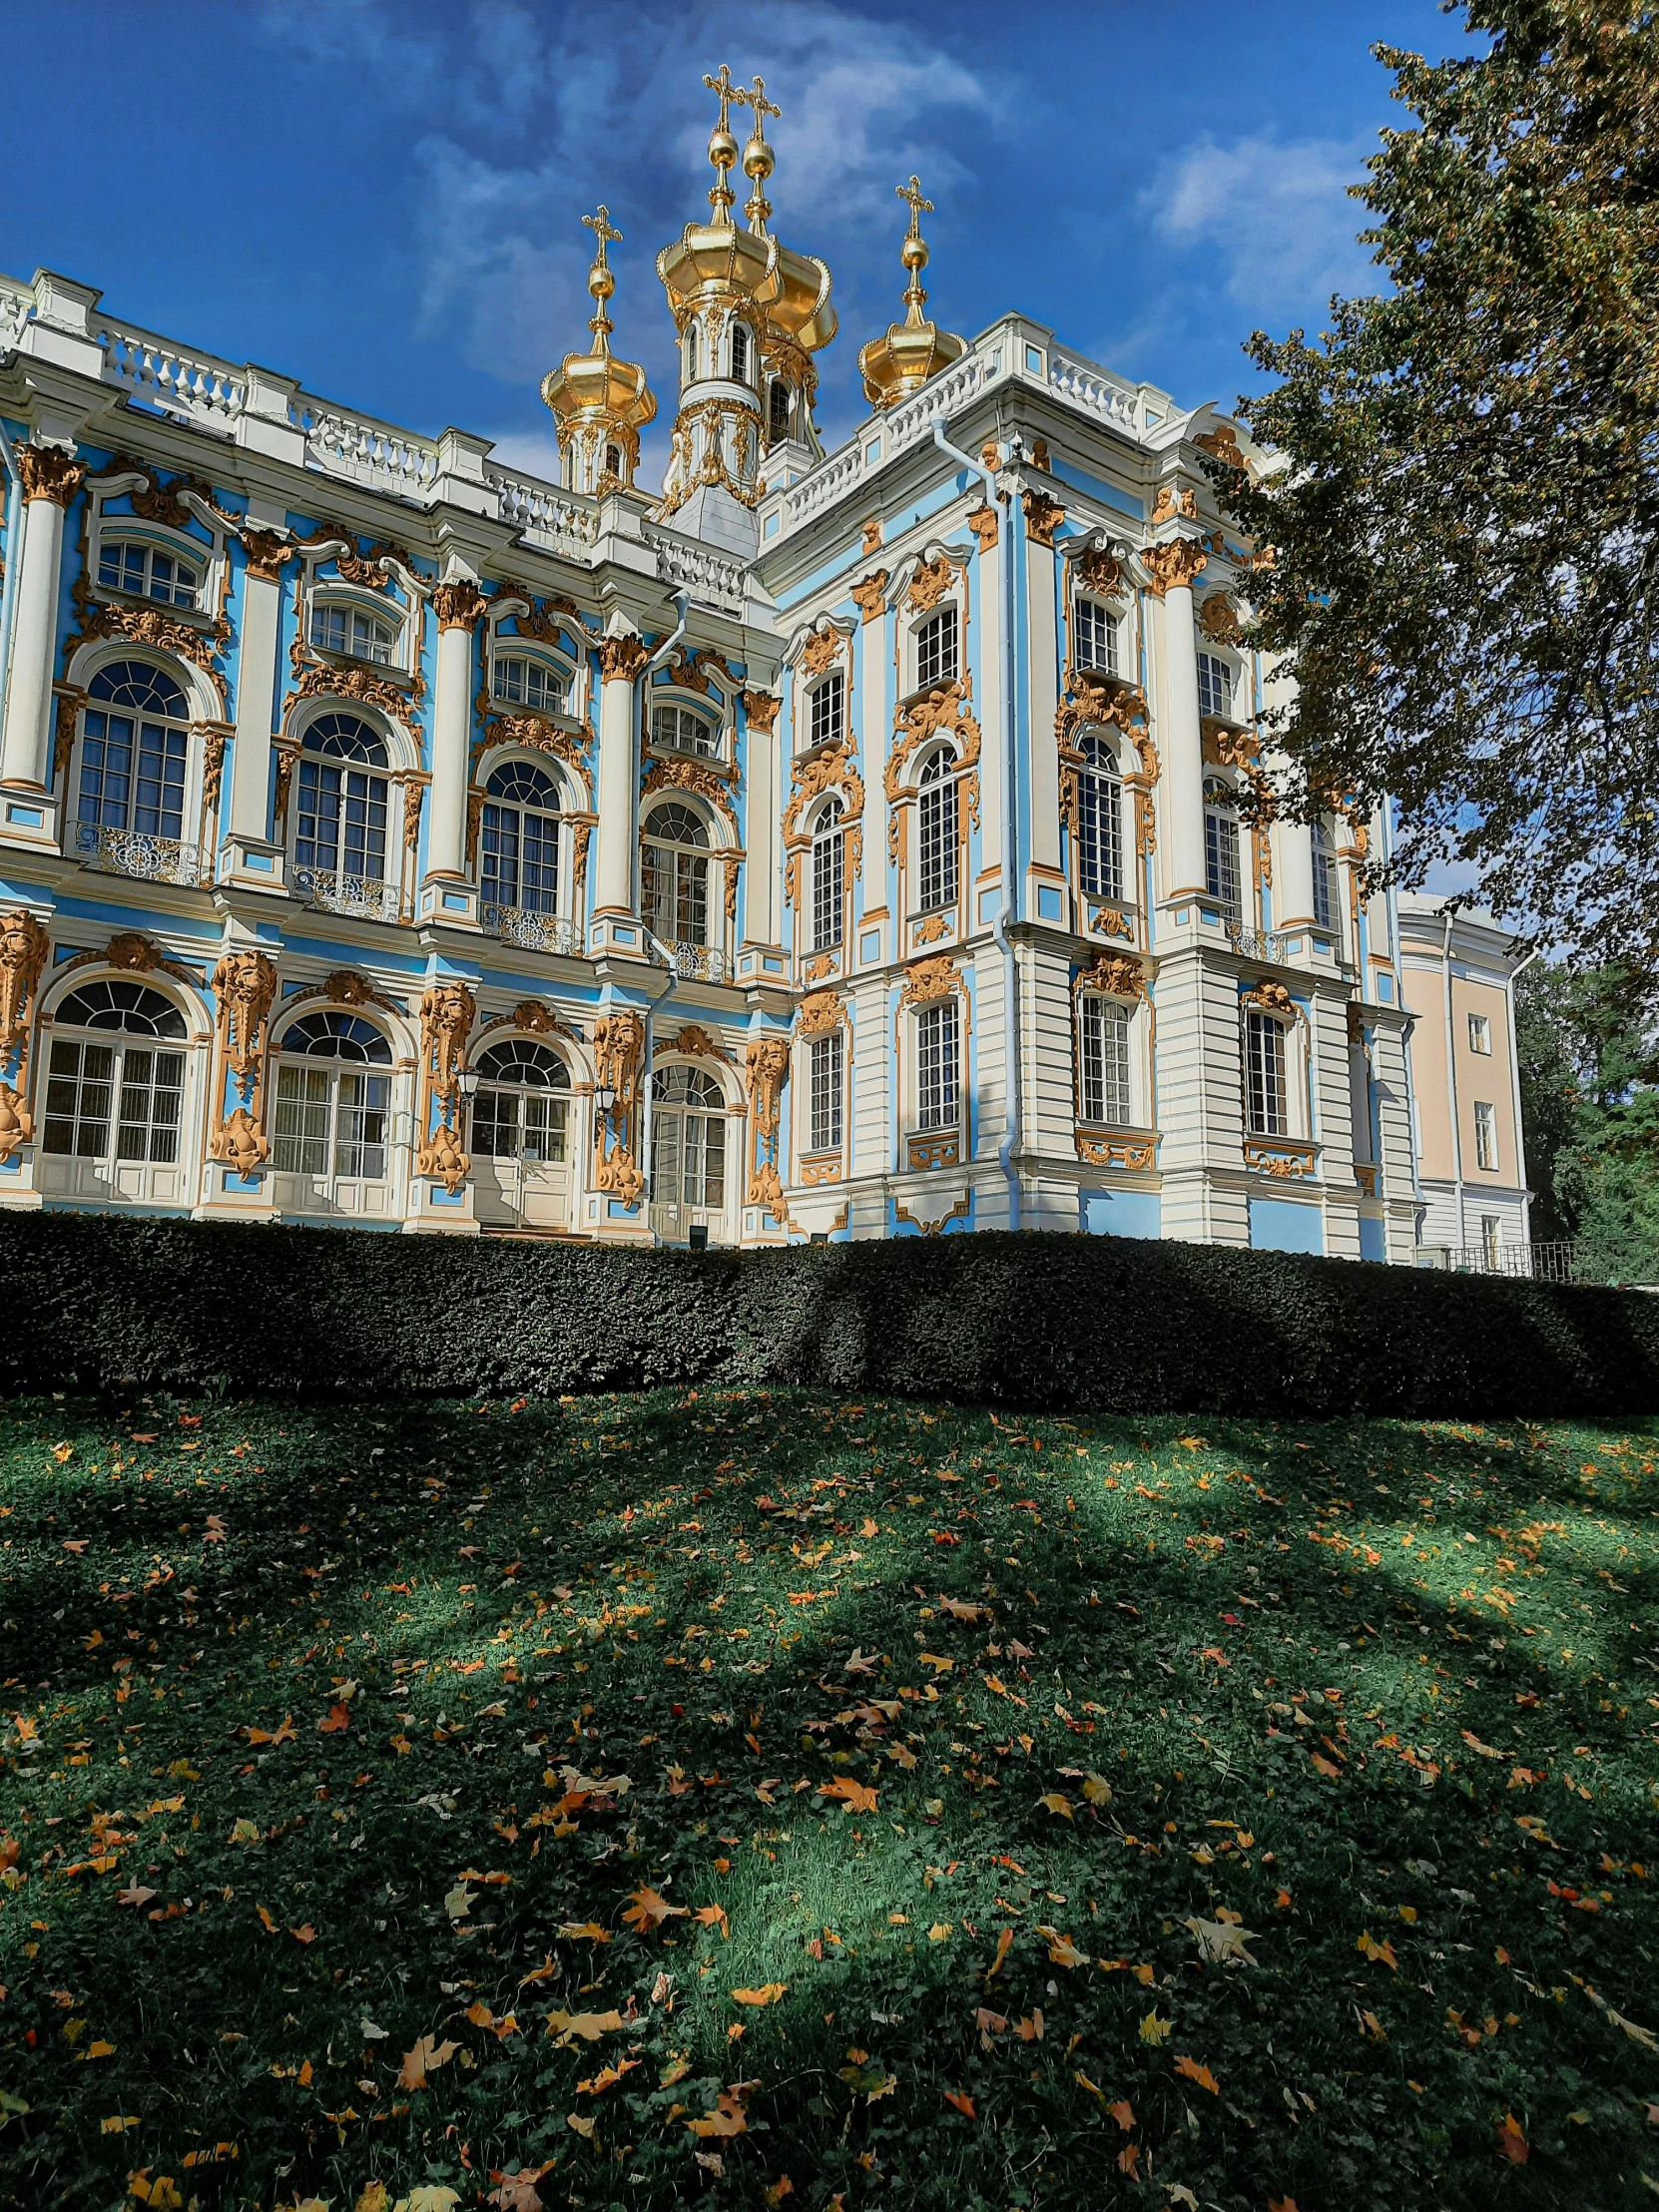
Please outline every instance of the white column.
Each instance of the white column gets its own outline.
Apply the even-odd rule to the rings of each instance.
[[[279,575],[286,544],[276,532],[249,528],[243,538],[248,563],[243,580],[242,633],[238,669],[238,695],[230,803],[230,835],[262,845],[270,838],[270,769],[277,683],[277,652],[281,595]]]
[[[1305,823],[1287,820],[1278,825],[1275,883],[1276,895],[1274,916],[1276,929],[1311,927],[1315,921],[1312,829]]]
[[[1165,723],[1161,733],[1163,807],[1159,833],[1167,865],[1166,896],[1202,893],[1206,884],[1202,754],[1192,582],[1207,564],[1207,555],[1195,540],[1178,538],[1148,550],[1143,556],[1164,607]]]
[[[776,946],[781,942],[782,850],[777,726],[781,701],[766,693],[747,689],[743,695],[747,732],[744,759],[746,875],[744,943]]]
[[[634,910],[634,836],[636,762],[635,723],[635,682],[649,655],[642,639],[629,631],[606,636],[599,645],[602,678],[599,721],[598,813],[595,914],[633,914]]]
[[[482,596],[472,582],[461,578],[439,585],[432,596],[439,623],[434,700],[432,775],[426,875],[464,879],[474,630],[484,607]]]
[[[72,452],[54,447],[22,446],[16,451],[24,496],[21,549],[14,554],[19,563],[4,731],[0,741],[0,782],[46,789],[51,755],[51,705],[60,568],[65,512],[85,477],[85,467]]]

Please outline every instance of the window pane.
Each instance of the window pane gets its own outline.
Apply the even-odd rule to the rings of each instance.
[[[1239,863],[1239,826],[1233,816],[1207,808],[1205,818],[1207,891],[1224,908],[1230,918],[1238,922],[1241,910],[1241,887]]]
[[[819,686],[810,694],[810,743],[813,747],[839,742],[842,734],[843,680],[837,673]]]
[[[924,1131],[955,1126],[957,1114],[957,1007],[952,999],[922,1009],[917,1022],[918,1074],[918,1127]]]
[[[1231,719],[1233,712],[1233,671],[1230,664],[1216,656],[1202,652],[1197,655],[1199,697],[1201,714]]]
[[[334,1173],[339,1176],[376,1180],[385,1177],[385,1127],[389,1097],[389,1077],[342,1071],[337,1078],[338,1087],[335,1122]]]
[[[1120,785],[1117,779],[1087,769],[1077,776],[1079,884],[1085,895],[1117,901],[1123,897],[1123,870]]]
[[[1265,1136],[1285,1136],[1288,1132],[1285,1035],[1283,1025],[1276,1019],[1253,1009],[1247,1016],[1246,1038],[1247,1056],[1247,1121],[1252,1133]]]
[[[839,1149],[842,1132],[842,1035],[836,1030],[813,1040],[811,1052],[809,1149],[816,1151]]]
[[[320,1176],[328,1173],[328,1134],[332,1076],[326,1068],[308,1068],[283,1065],[277,1071],[274,1165],[277,1170]]]
[[[918,804],[919,839],[919,907],[925,910],[954,903],[958,894],[958,844],[957,786],[954,777],[923,787]]]
[[[1122,1127],[1131,1123],[1129,1068],[1129,1019],[1127,1009],[1109,1000],[1086,995],[1081,1001],[1079,1023],[1080,1078],[1079,1099],[1081,1118],[1088,1123]]]
[[[1119,673],[1119,625],[1116,617],[1098,602],[1080,598],[1075,604],[1075,629],[1078,663],[1081,668],[1107,672],[1115,675]]]
[[[917,688],[952,679],[957,675],[957,611],[953,606],[940,609],[917,632]]]
[[[813,949],[818,950],[838,946],[842,942],[844,897],[844,854],[843,833],[836,830],[818,838],[813,847]]]
[[[484,902],[511,908],[519,905],[519,851],[520,818],[517,810],[486,804],[482,812],[481,836],[481,889]]]

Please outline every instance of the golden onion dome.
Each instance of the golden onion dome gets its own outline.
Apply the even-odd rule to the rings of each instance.
[[[910,208],[909,227],[901,249],[901,262],[909,278],[904,294],[906,316],[860,348],[859,363],[866,397],[873,407],[885,410],[920,388],[929,378],[961,357],[967,348],[964,340],[923,317],[922,308],[928,296],[919,279],[929,256],[919,230],[920,213],[933,211],[933,204],[923,198],[917,177],[912,176],[906,185],[894,189]]]
[[[680,240],[659,253],[656,266],[678,323],[682,324],[694,301],[704,293],[755,295],[767,276],[773,246],[763,231],[741,231],[734,225],[731,213],[735,197],[728,179],[739,157],[739,146],[729,127],[729,108],[735,102],[746,105],[752,97],[732,82],[728,66],[724,62],[718,77],[705,75],[704,83],[720,100],[720,116],[709,143],[709,158],[716,171],[716,183],[709,193],[712,215],[706,224],[688,224]]]
[[[597,235],[597,255],[589,274],[588,288],[597,305],[590,323],[594,341],[588,353],[571,353],[544,379],[540,393],[558,421],[561,436],[583,424],[590,423],[630,433],[631,458],[637,455],[637,432],[655,418],[656,404],[643,367],[612,354],[609,341],[614,325],[605,308],[615,289],[615,277],[608,266],[608,245],[623,235],[610,224],[607,209],[602,204],[596,214],[582,219]]]

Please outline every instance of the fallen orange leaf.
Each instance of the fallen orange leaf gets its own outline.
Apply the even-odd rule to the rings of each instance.
[[[670,1905],[653,1889],[643,1887],[630,1895],[629,1908],[622,1915],[625,1923],[647,1933],[670,1917],[686,1917],[689,1909]]]
[[[948,2091],[943,2093],[944,2101],[970,2119],[976,2119],[976,2113],[972,2096],[966,2092]]]
[[[844,1803],[849,1811],[872,1814],[877,1808],[877,1798],[875,1789],[859,1783],[849,1777],[838,1777],[830,1783],[820,1788],[817,1794],[836,1799]]]
[[[1511,2112],[1506,2114],[1498,2129],[1498,2146],[1503,2156],[1511,2162],[1516,2164],[1527,2163],[1530,2155],[1529,2145],[1519,2123]]]
[[[717,2109],[702,2117],[688,2120],[687,2125],[692,2132],[703,2138],[736,2136],[747,2130],[747,2120],[740,2097],[733,2090],[723,2090],[719,2093]]]
[[[449,2039],[439,2043],[432,2035],[417,2039],[416,2044],[404,2054],[398,2078],[398,2086],[411,2090],[425,2086],[428,2074],[446,2064],[459,2046]]]
[[[1198,2085],[1213,2094],[1219,2095],[1219,2086],[1209,2068],[1184,2055],[1176,2057],[1174,2070],[1177,2075],[1191,2079]]]
[[[1136,2124],[1131,2104],[1127,2099],[1120,2099],[1110,2105],[1107,2110],[1124,2132],[1132,2131]]]
[[[730,1932],[728,1916],[726,1910],[717,1904],[698,1909],[694,1917],[702,1925],[708,1927],[719,1927],[724,1939],[729,1939]]]
[[[757,1988],[734,1989],[731,1993],[734,2001],[747,2005],[759,2007],[778,2001],[786,1992],[788,1984],[771,1982]]]
[[[1004,1927],[999,1934],[993,1962],[987,1970],[986,1979],[993,1977],[1001,1968],[1012,1945],[1013,1937],[1011,1929]]]

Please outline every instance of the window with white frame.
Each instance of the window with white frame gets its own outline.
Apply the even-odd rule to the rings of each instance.
[[[642,882],[644,907],[653,932],[667,944],[702,946],[708,944],[709,835],[705,825],[691,809],[678,801],[657,806],[643,826]]]
[[[174,608],[196,610],[200,603],[202,572],[179,556],[142,542],[103,539],[99,545],[99,586],[141,596]]]
[[[811,1039],[809,1070],[809,1118],[808,1149],[814,1153],[839,1150],[842,1142],[843,1114],[843,1035],[837,1028]]]
[[[291,1021],[279,1041],[273,1165],[278,1172],[379,1182],[387,1173],[392,1052],[386,1039],[375,1026],[356,1016],[330,1008]]]
[[[1467,1018],[1469,1045],[1470,1052],[1480,1056],[1490,1056],[1492,1050],[1490,1020],[1485,1014],[1470,1013]]]
[[[816,952],[840,946],[844,936],[844,835],[841,803],[831,798],[821,811],[814,829],[812,851],[812,947]]]
[[[769,394],[769,439],[773,443],[783,442],[789,435],[792,398],[791,386],[784,379],[773,379]]]
[[[480,827],[480,893],[484,907],[550,914],[557,912],[559,887],[560,792],[551,775],[535,764],[518,759],[499,766],[488,779]]]
[[[813,688],[809,695],[809,748],[841,743],[844,724],[844,682],[841,673],[836,671]]]
[[[310,638],[313,647],[326,652],[384,666],[392,665],[398,632],[391,623],[340,601],[320,600],[312,604]]]
[[[344,713],[326,713],[309,722],[302,735],[297,784],[294,853],[299,870],[380,882],[386,877],[388,802],[387,753],[384,739],[360,718]]]
[[[1339,870],[1328,828],[1324,821],[1316,821],[1311,830],[1312,850],[1314,918],[1317,926],[1335,932],[1339,927],[1341,911]]]
[[[1199,702],[1201,715],[1226,719],[1232,719],[1234,674],[1231,664],[1220,656],[1200,651],[1197,656]]]
[[[1076,826],[1079,886],[1085,895],[1117,902],[1123,899],[1124,881],[1122,821],[1122,791],[1114,757],[1107,743],[1095,731],[1085,731],[1077,742],[1081,761],[1076,780]]]
[[[940,608],[919,626],[915,634],[916,688],[920,689],[956,679],[959,667],[959,634],[957,609],[953,604]]]
[[[660,1070],[652,1077],[652,1196],[654,1203],[713,1211],[725,1207],[727,1122],[724,1097],[717,1082],[702,1071],[681,1065]]]
[[[956,999],[947,998],[922,1007],[916,1018],[917,1126],[921,1132],[955,1128],[958,1116],[959,1084],[958,1053],[959,1023]]]
[[[1222,906],[1228,919],[1237,925],[1242,917],[1242,879],[1240,863],[1240,829],[1233,794],[1228,786],[1214,782],[1205,788],[1206,888],[1209,896]]]
[[[748,383],[750,371],[750,332],[745,324],[738,322],[733,325],[731,341],[731,375],[734,380]]]
[[[179,1158],[185,1074],[185,1052],[167,1046],[184,1042],[187,1030],[181,1012],[156,990],[125,979],[104,979],[81,987],[61,1002],[54,1016],[42,1132],[44,1153],[103,1162],[175,1163]]]
[[[1115,675],[1120,675],[1120,621],[1116,614],[1096,600],[1079,596],[1074,603],[1074,636],[1077,668]]]
[[[1494,1104],[1475,1100],[1473,1107],[1475,1138],[1476,1166],[1482,1171],[1495,1172],[1499,1166],[1497,1124]]]
[[[718,753],[718,733],[713,720],[691,708],[673,702],[653,707],[651,732],[653,747],[711,758]]]
[[[1256,1008],[1246,1008],[1245,1028],[1247,1128],[1252,1135],[1281,1138],[1289,1134],[1287,1071],[1287,1043],[1285,1023],[1273,1015]]]
[[[918,783],[918,856],[917,907],[924,911],[955,904],[959,893],[959,795],[954,756],[942,748],[932,754],[922,768]]]
[[[686,377],[688,383],[697,380],[699,373],[699,329],[694,321],[688,326],[685,343]]]
[[[553,714],[567,712],[569,695],[568,680],[563,673],[534,658],[498,653],[493,662],[493,692],[496,699],[509,704],[528,707],[537,712]]]
[[[117,662],[100,669],[91,679],[83,715],[77,817],[84,842],[94,842],[98,830],[120,830],[177,841],[182,837],[189,735],[189,711],[184,692],[170,675],[144,662]]]
[[[1087,993],[1079,999],[1077,1032],[1080,1119],[1092,1125],[1123,1127],[1131,1125],[1130,1036],[1130,1009],[1117,1000]]]
[[[1480,1224],[1483,1264],[1488,1268],[1495,1268],[1498,1263],[1502,1224],[1501,1216],[1481,1215]]]
[[[519,1160],[532,1164],[561,1163],[567,1158],[567,1118],[570,1077],[564,1060],[549,1047],[529,1037],[515,1035],[485,1049],[475,1061],[480,1083],[471,1108],[470,1143],[472,1152],[482,1157]]]

